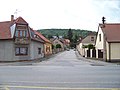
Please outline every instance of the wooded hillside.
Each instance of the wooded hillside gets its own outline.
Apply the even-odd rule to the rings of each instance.
[[[45,37],[49,38],[53,36],[62,36],[66,38],[68,35],[68,30],[70,29],[41,29],[37,31],[41,32]],[[71,29],[73,34],[73,38],[76,36],[82,36],[83,38],[87,36],[90,32],[91,32],[93,31],[85,30],[75,29]]]

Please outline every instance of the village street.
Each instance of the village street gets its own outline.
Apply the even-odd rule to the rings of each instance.
[[[78,52],[73,50],[69,50],[71,51],[65,51],[58,54],[44,61],[40,62],[25,62],[7,63],[0,63],[0,90],[85,90],[83,89],[88,90],[120,90],[120,65],[104,62],[91,60],[89,59],[85,59],[79,55],[78,56]]]

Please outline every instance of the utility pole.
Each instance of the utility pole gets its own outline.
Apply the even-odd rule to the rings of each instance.
[[[106,62],[107,60],[107,54],[106,45],[106,41],[105,28],[105,22],[106,20],[105,19],[107,18],[103,17],[102,18],[102,25],[103,23],[102,27],[104,31],[103,34],[104,40],[103,47],[104,45],[103,57]]]

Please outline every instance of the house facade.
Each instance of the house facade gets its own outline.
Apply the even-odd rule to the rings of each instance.
[[[98,29],[97,37],[95,46],[96,48],[96,58],[101,58],[106,61],[120,61],[120,23],[106,23],[104,24],[99,24]]]
[[[79,52],[81,56],[86,57],[92,57],[92,54],[91,56],[89,51],[88,53],[88,48],[84,46],[86,46],[90,44],[95,45],[96,34],[94,33],[90,33],[88,36],[81,40],[79,44],[77,45],[77,49]]]
[[[63,51],[64,49],[64,44],[58,39],[57,38],[49,40],[51,41],[53,46],[54,46],[54,48],[53,52],[55,53],[56,52]],[[62,47],[60,48],[56,48],[56,44],[57,46],[58,44]]]
[[[11,20],[9,21],[0,22],[0,61],[12,61],[27,60],[31,60],[38,59],[44,57],[44,52],[43,54],[44,46],[44,41],[39,37],[40,36],[36,34],[35,31],[30,28],[28,23],[21,17],[19,17],[16,19],[15,20],[13,15],[11,15]]]
[[[52,53],[52,42],[43,36],[40,32],[36,32],[37,36],[38,34],[39,36],[44,42],[44,52],[45,56],[51,55]]]

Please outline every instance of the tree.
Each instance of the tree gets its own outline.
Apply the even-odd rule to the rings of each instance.
[[[68,38],[70,41],[71,42],[72,42],[73,34],[71,29],[69,29],[68,32]]]
[[[88,44],[87,47],[89,49],[95,49],[94,45],[92,44]]]
[[[89,46],[87,45],[83,45],[82,48],[87,48]]]
[[[57,44],[56,46],[57,50],[58,48],[62,48],[60,44]]]

